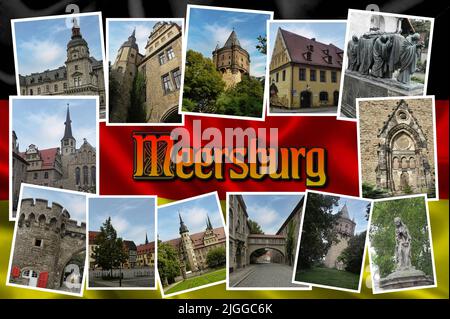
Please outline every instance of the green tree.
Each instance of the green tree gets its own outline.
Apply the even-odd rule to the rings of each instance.
[[[146,83],[145,85],[146,80],[144,76],[141,72],[137,72],[133,82],[132,89],[130,96],[130,107],[128,112],[128,116],[127,123],[145,123],[147,119],[147,115],[145,109],[145,101],[146,91],[145,93]]]
[[[368,198],[374,199],[383,198],[387,196],[388,195],[388,191],[385,189],[379,189],[372,185],[367,183],[363,183],[362,186],[363,197]]]
[[[365,231],[361,233],[354,236],[349,239],[348,245],[342,252],[338,258],[338,262],[339,261],[343,262],[345,266],[345,270],[357,274],[359,274],[361,270],[362,261],[364,254],[365,243],[366,237],[367,232]]]
[[[330,248],[333,241],[338,242],[337,235],[334,229],[336,222],[336,215],[332,215],[333,207],[338,205],[339,197],[313,193],[309,193],[306,204],[300,246],[300,252],[298,258],[298,269],[306,269],[310,268],[315,264],[321,262],[323,258]]]
[[[286,239],[286,256],[288,260],[288,264],[292,266],[294,252],[295,240],[295,230],[296,224],[294,220],[291,220],[288,225],[287,227],[288,227]]]
[[[412,239],[411,244],[411,261],[413,266],[431,276],[433,275],[432,266],[432,260],[426,212],[426,203],[423,197],[413,197],[379,202],[375,202],[372,215],[370,232],[369,233],[371,245],[375,252],[372,256],[372,261],[379,269],[381,277],[385,277],[395,270],[395,262],[394,258],[395,250],[395,231],[394,218],[399,216],[409,230]]]
[[[250,230],[250,234],[264,234],[264,233],[261,227],[257,222],[250,219],[248,219],[248,222]]]
[[[158,241],[158,256],[157,260],[158,266],[158,272],[162,282],[166,287],[166,285],[174,282],[175,277],[180,276],[180,268],[179,257],[177,252],[170,244],[162,242],[163,241]]]
[[[260,117],[261,115],[263,104],[263,84],[258,80],[247,75],[242,75],[242,81],[238,83],[233,87],[222,93],[217,100],[217,106],[216,113],[230,115],[256,117]]]
[[[213,268],[219,267],[225,265],[226,261],[226,252],[224,247],[219,247],[211,249],[207,254],[206,259],[208,266],[208,267]]]
[[[111,271],[111,278],[112,276],[112,269],[117,268],[126,261],[127,257],[124,248],[122,239],[117,237],[117,233],[113,226],[111,222],[111,217],[109,217],[103,224],[100,228],[100,232],[97,236],[94,242],[96,246],[93,248],[93,252],[92,256],[95,260],[95,264],[101,267],[102,269]]]
[[[120,87],[119,83],[116,79],[116,71],[112,70],[110,70],[109,83],[109,115],[111,122],[119,122],[120,120],[118,113],[120,112],[119,108],[118,107],[118,103],[121,97],[120,91]],[[125,118],[122,119],[125,120]]]
[[[183,109],[187,111],[207,113],[214,113],[216,108],[216,100],[220,93],[222,93],[225,87],[225,84],[220,73],[216,69],[211,59],[205,57],[200,53],[192,50],[188,50],[186,56],[186,62],[183,97]]]
[[[257,37],[258,44],[256,45],[256,49],[261,53],[265,55],[267,54],[267,37],[264,36],[264,37],[260,35],[260,36]]]

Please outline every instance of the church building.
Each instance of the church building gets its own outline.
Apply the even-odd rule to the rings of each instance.
[[[15,131],[12,132],[13,154],[13,181],[12,188],[13,216],[15,216],[20,189],[21,182],[37,185],[47,186],[91,193],[96,193],[96,150],[84,137],[82,145],[77,149],[77,141],[73,135],[70,114],[70,110],[68,105],[67,109],[64,134],[61,140],[60,146],[46,149],[40,149],[36,144],[30,144],[25,151],[21,152],[19,150],[18,138]]]
[[[28,75],[19,75],[20,95],[98,95],[100,104],[100,117],[104,119],[105,103],[105,90],[103,62],[90,55],[88,43],[83,37],[79,26],[76,19],[73,19],[73,24],[71,37],[67,44],[67,58],[63,66],[54,69]]]

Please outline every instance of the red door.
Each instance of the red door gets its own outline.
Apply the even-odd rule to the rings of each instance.
[[[44,288],[46,288],[48,279],[48,272],[41,272],[39,275],[38,280],[37,287]]]
[[[14,278],[18,278],[20,275],[20,268],[18,266],[14,266],[12,270],[12,277]]]

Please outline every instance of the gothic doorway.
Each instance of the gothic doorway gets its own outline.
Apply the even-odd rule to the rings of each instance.
[[[72,256],[70,260],[67,262],[63,270],[61,280],[61,286],[64,290],[73,291],[79,291],[81,288],[84,269],[84,263],[86,256],[85,249]]]
[[[302,91],[300,95],[300,107],[303,108],[310,108],[311,106],[312,99],[311,98],[311,92],[307,91]]]
[[[391,165],[391,171],[392,191],[400,191],[403,193],[410,193],[417,189],[417,185],[418,173],[416,159],[416,149],[414,139],[405,131],[401,131],[393,137],[391,145],[392,152]]]
[[[339,91],[334,91],[333,96],[333,106],[338,106],[339,96]]]
[[[161,122],[164,123],[181,123],[181,116],[178,112],[178,106],[174,106],[165,112],[161,118]]]

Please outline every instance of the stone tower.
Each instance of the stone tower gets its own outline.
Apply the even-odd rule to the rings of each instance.
[[[350,238],[354,236],[354,234],[356,223],[350,218],[347,205],[345,204],[338,213],[337,220],[335,226],[334,226],[337,233],[337,237],[339,242],[332,244],[325,257],[324,265],[329,268],[335,268],[341,270],[343,270],[345,266],[343,263],[338,261],[337,259],[344,249],[348,246],[348,242]]]
[[[250,66],[250,55],[241,45],[238,39],[236,32],[233,30],[222,48],[218,43],[213,53],[213,62],[215,65],[217,70],[221,72],[223,80],[226,84],[226,88],[230,88],[238,83],[242,80],[242,75],[249,74]]]
[[[75,17],[73,23],[71,39],[67,44],[67,59],[65,63],[66,65],[67,79],[67,88],[65,93],[81,95],[92,94],[92,92],[98,93],[94,85],[97,85],[97,81],[94,78],[92,67],[92,62],[90,58],[89,48],[87,43],[81,35],[80,28]]]
[[[63,138],[61,140],[61,149],[63,157],[65,155],[74,154],[76,150],[76,141],[72,134],[71,122],[70,115],[69,104],[67,107],[66,120],[64,124],[65,124],[65,129]]]
[[[198,270],[198,265],[193,247],[191,238],[187,227],[182,219],[181,214],[179,214],[180,226],[179,230],[181,237],[181,251],[183,255],[184,261],[185,263],[189,265],[190,268],[193,272]]]
[[[213,244],[217,242],[217,238],[214,232],[212,224],[208,214],[206,222],[206,229],[204,233],[203,241],[205,246],[207,246]]]

